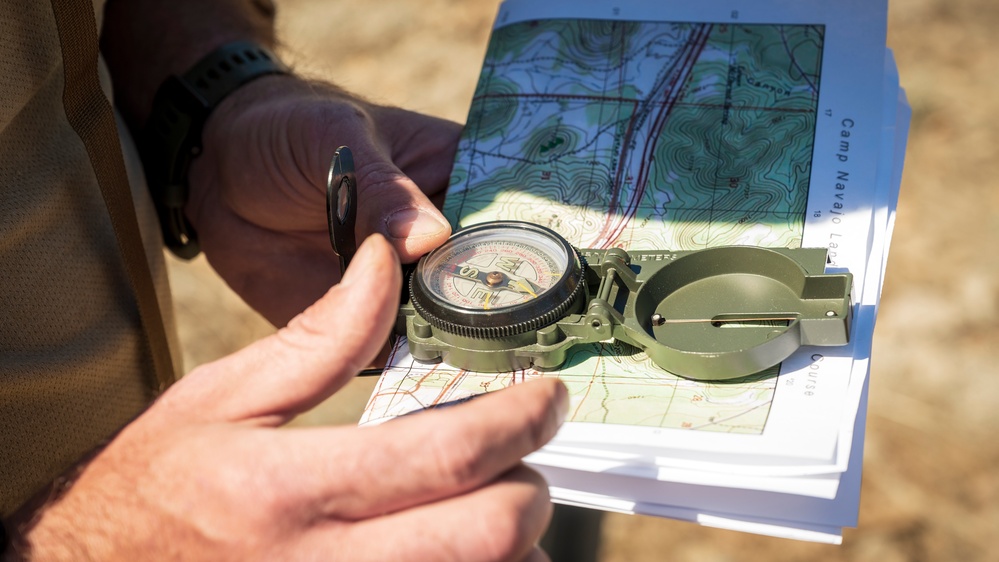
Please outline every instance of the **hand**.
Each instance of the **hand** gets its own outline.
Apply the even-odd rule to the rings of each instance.
[[[362,101],[330,85],[308,82],[293,76],[270,76],[251,82],[224,100],[211,116],[204,132],[204,153],[194,161],[190,173],[191,199],[186,212],[199,234],[207,258],[227,283],[246,301],[279,327],[314,301],[339,279],[340,273],[329,243],[325,205],[327,171],[337,146],[348,145],[354,154],[358,181],[358,242],[376,231],[386,236],[404,262],[411,262],[445,241],[451,230],[428,196],[444,194],[460,129],[456,123]]]
[[[63,496],[33,516],[23,514],[13,541],[24,558],[43,560],[269,560],[429,560],[478,561],[547,559],[534,545],[544,529],[551,510],[545,481],[519,461],[553,436],[568,406],[564,387],[551,379],[528,383],[449,408],[401,418],[376,427],[340,427],[277,429],[282,423],[333,393],[373,357],[394,321],[401,275],[391,246],[378,235],[364,242],[342,282],[279,332],[231,356],[199,368],[177,383],[85,466]]]

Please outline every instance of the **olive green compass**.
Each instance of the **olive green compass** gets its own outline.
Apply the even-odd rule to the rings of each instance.
[[[470,227],[453,236],[440,247],[420,260],[410,280],[411,309],[423,320],[415,325],[427,326],[474,341],[507,339],[547,326],[580,308],[584,295],[583,269],[580,259],[568,242],[548,229],[528,223],[496,222]]]
[[[419,261],[408,280],[409,289],[400,310],[395,331],[407,337],[410,353],[419,361],[440,361],[459,368],[484,372],[503,372],[527,368],[552,369],[564,364],[572,348],[587,343],[621,341],[644,351],[655,365],[671,373],[696,380],[728,380],[756,373],[780,363],[802,345],[834,346],[849,343],[852,275],[848,273],[825,274],[826,249],[771,249],[749,246],[729,246],[690,251],[577,250],[552,229],[526,222],[496,221],[466,227]],[[331,240],[335,224],[331,217]]]
[[[452,366],[476,371],[499,372],[532,367],[546,369],[562,366],[574,345],[617,340],[642,349],[656,365],[671,373],[698,380],[724,380],[756,373],[781,362],[802,345],[843,345],[849,341],[851,274],[824,274],[825,249],[769,249],[746,246],[719,247],[689,252],[602,250],[574,250],[563,237],[548,228],[524,222],[500,221],[470,226],[451,237],[444,245],[421,259],[410,279],[410,300],[400,308],[398,332],[406,334],[412,356],[421,361],[441,360]]]

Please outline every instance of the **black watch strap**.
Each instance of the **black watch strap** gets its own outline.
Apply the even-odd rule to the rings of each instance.
[[[188,199],[189,191],[187,174],[192,159],[201,153],[202,147],[202,130],[210,114],[224,98],[244,84],[262,76],[289,72],[288,68],[269,50],[253,42],[241,41],[224,45],[203,58],[182,76],[172,76],[165,81],[155,95],[152,109],[144,131],[140,147],[148,184],[158,213],[165,244],[177,256],[187,259],[195,257],[200,251],[196,232],[184,215],[184,207]]]

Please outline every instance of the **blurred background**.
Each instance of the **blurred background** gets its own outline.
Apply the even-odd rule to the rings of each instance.
[[[599,559],[605,561],[841,560],[846,561],[999,560],[999,472],[999,199],[999,3],[995,0],[895,0],[890,7],[888,44],[894,51],[914,114],[886,284],[875,337],[859,529],[846,530],[842,546],[817,545],[698,527],[692,524],[647,517],[610,514],[604,519]],[[278,2],[282,56],[312,76],[327,79],[370,99],[463,122],[472,96],[499,0],[383,0],[363,4],[338,0],[282,0]],[[201,258],[189,263],[169,261],[186,369],[227,354],[274,330],[233,295]],[[375,382],[360,378],[318,408],[296,420],[296,424],[355,423]]]

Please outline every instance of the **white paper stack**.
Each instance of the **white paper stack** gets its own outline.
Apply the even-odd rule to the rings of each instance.
[[[727,244],[828,248],[828,271],[848,271],[854,274],[854,317],[849,345],[836,348],[801,348],[773,373],[721,384],[681,379],[654,366],[643,354],[609,342],[579,349],[560,370],[478,373],[412,361],[402,338],[367,407],[361,424],[379,423],[396,416],[540,377],[560,377],[570,390],[571,415],[554,441],[525,460],[546,475],[555,501],[598,509],[662,516],[774,536],[839,543],[843,527],[857,525],[871,343],[898,196],[910,113],[891,53],[885,48],[886,2],[863,0],[829,3],[818,0],[603,2],[507,0],[501,7],[458,154],[444,211],[458,228],[491,220],[524,220],[549,226],[580,248],[690,250]]]

